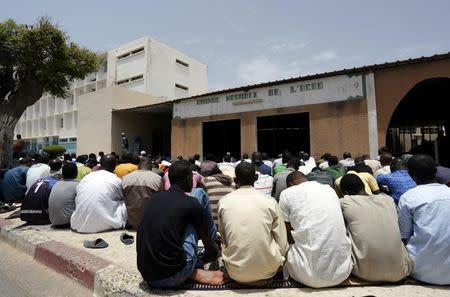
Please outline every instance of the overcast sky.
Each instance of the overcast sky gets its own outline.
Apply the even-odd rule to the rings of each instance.
[[[0,22],[10,17],[21,23],[32,24],[38,16],[47,15],[53,18],[70,36],[72,40],[95,51],[105,51],[146,35],[165,43],[208,65],[209,91],[351,67],[450,52],[450,0],[416,0],[338,1],[334,0],[308,1],[240,1],[188,0],[172,1],[90,0],[64,1],[58,0],[16,1],[1,1]]]

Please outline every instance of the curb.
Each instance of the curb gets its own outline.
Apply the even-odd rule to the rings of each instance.
[[[151,295],[141,289],[144,289],[140,275],[129,272],[120,267],[113,265],[108,261],[93,255],[85,251],[71,247],[63,243],[48,238],[33,230],[16,228],[22,225],[0,218],[0,239],[16,248],[21,250],[31,256],[34,260],[71,279],[79,283],[93,292],[94,296],[125,296],[129,297],[136,296],[138,297]]]

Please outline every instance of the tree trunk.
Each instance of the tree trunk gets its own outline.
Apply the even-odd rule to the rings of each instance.
[[[0,169],[9,166],[11,163],[13,155],[13,149],[14,129],[20,117],[15,117],[7,113],[0,112]]]

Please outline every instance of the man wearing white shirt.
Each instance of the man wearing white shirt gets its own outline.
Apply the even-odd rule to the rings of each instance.
[[[295,171],[287,176],[288,188],[281,193],[279,203],[285,223],[290,247],[286,256],[285,271],[295,280],[310,287],[319,288],[338,285],[348,277],[352,270],[351,243],[346,234],[346,229],[338,197],[332,187],[313,181],[308,181],[303,173]]]
[[[113,229],[120,229],[125,227],[127,220],[127,214],[122,191],[122,180],[113,173],[116,165],[116,158],[112,155],[107,155],[102,159],[101,166],[101,170],[96,171],[84,177],[77,187],[77,195],[75,199],[76,208],[71,218],[71,228],[76,231],[82,233],[95,233]]]
[[[377,176],[391,173],[390,165],[392,161],[393,158],[391,153],[382,153],[384,154],[380,155],[380,163],[382,167],[375,172],[374,173],[374,177],[378,177]]]
[[[49,159],[46,155],[42,154],[37,161],[37,163],[30,167],[30,168],[27,172],[26,182],[27,192],[30,188],[38,179],[47,177],[51,175],[51,170],[49,164],[48,166],[49,160]]]

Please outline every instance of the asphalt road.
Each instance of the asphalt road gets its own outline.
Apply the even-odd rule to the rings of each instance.
[[[59,274],[36,262],[28,255],[17,250],[4,242],[0,241],[0,297],[76,297],[92,296],[92,292],[66,277]]]

